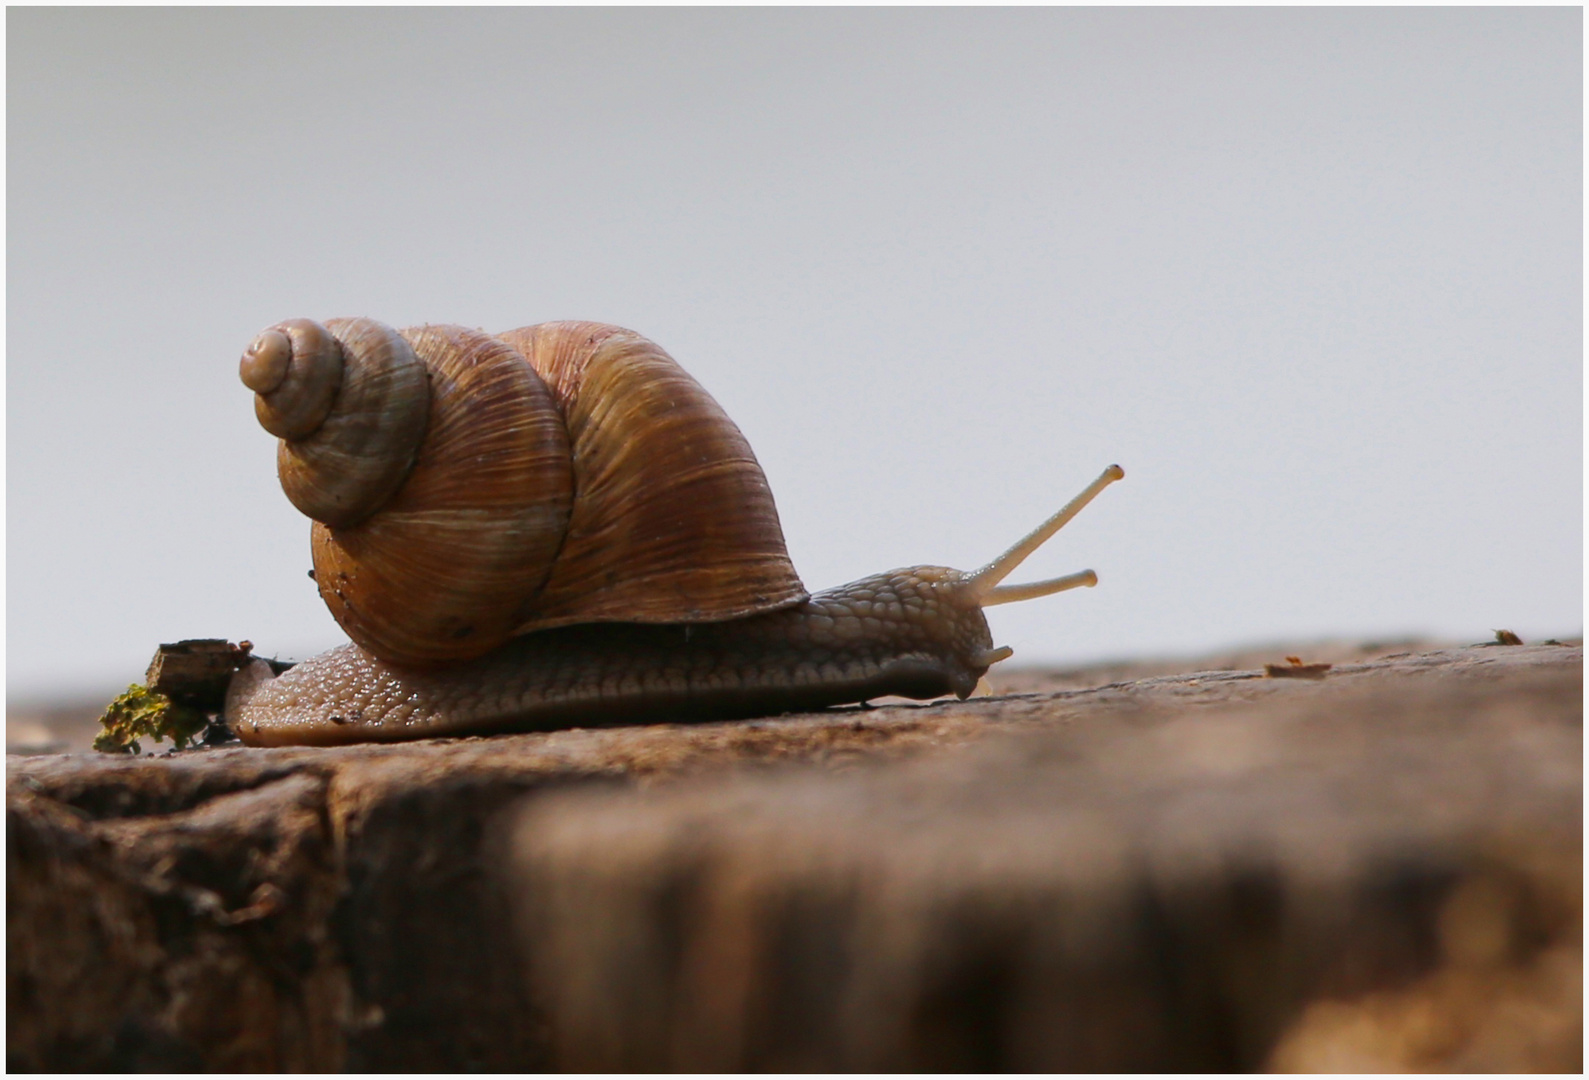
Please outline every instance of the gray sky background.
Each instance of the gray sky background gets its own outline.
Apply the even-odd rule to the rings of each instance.
[[[662,343],[717,397],[746,433],[770,477],[796,567],[813,589],[912,562],[979,566],[1116,460],[1128,473],[1019,574],[1021,580],[1095,567],[1100,587],[990,611],[995,637],[1025,662],[1191,651],[1284,638],[1424,632],[1477,641],[1503,625],[1531,639],[1582,627],[1581,14],[1578,9],[609,10],[29,9],[8,10],[7,696],[111,686],[139,678],[157,642],[192,636],[251,637],[264,652],[301,657],[342,639],[308,579],[308,526],[275,486],[272,439],[256,427],[235,359],[257,329],[284,317],[365,314],[389,323],[458,322],[496,330],[561,317],[620,322]]]

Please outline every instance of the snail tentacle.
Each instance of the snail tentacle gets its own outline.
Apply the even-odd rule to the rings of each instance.
[[[999,586],[1001,582],[1022,562],[1069,522],[1108,485],[1124,477],[1124,470],[1117,464],[1112,464],[1080,493],[1044,522],[992,562],[968,576],[968,584],[978,595],[983,606],[988,606],[1044,596],[1078,587],[1091,587],[1097,583],[1096,575],[1090,570],[1020,586]]]

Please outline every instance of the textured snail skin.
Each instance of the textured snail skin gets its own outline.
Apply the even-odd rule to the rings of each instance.
[[[859,702],[889,694],[922,699],[953,693],[964,699],[997,657],[981,608],[959,571],[934,566],[882,573],[814,596],[797,607],[725,622],[690,625],[587,624],[542,631],[514,639],[486,656],[442,669],[419,669],[389,665],[350,643],[302,663],[273,678],[262,660],[235,675],[225,712],[235,733],[249,745],[320,745],[539,730],[637,721],[668,722],[747,718]]]

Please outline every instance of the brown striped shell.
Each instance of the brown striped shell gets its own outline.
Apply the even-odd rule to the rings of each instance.
[[[770,489],[745,439],[714,400],[657,345],[628,330],[594,323],[552,322],[492,336],[453,325],[395,331],[367,319],[282,322],[262,333],[244,355],[241,371],[264,427],[282,437],[277,469],[291,501],[311,517],[315,580],[334,617],[356,643],[391,663],[431,664],[480,656],[518,633],[580,622],[714,622],[790,606],[808,598],[788,558]]]

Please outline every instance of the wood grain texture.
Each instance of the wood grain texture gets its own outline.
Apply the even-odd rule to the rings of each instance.
[[[1194,672],[1056,692],[686,726],[664,724],[319,749],[216,749],[133,759],[78,754],[8,758],[8,1062],[13,1069],[332,1069],[427,1070],[583,1068],[1174,1069],[1577,1069],[1581,1054],[1581,647],[1467,648],[1337,664],[1324,681],[1267,680],[1258,669]]]

